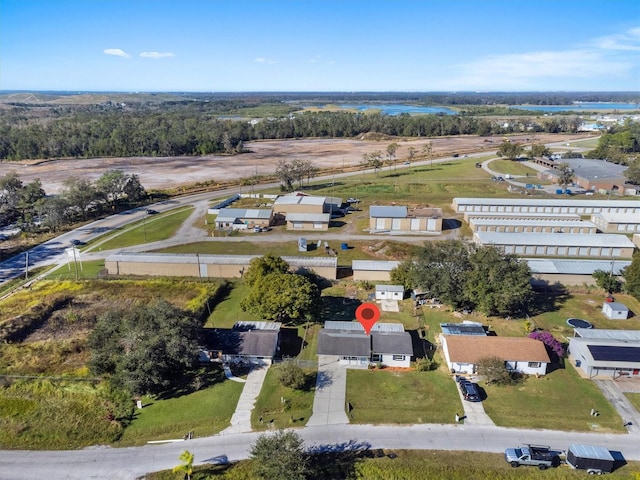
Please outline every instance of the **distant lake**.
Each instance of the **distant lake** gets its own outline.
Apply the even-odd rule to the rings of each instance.
[[[581,111],[608,110],[640,110],[640,105],[633,103],[596,102],[586,102],[582,103],[577,103],[569,105],[532,105],[528,106],[524,105],[513,105],[511,108],[535,111],[550,112]]]
[[[386,115],[413,114],[441,114],[454,115],[458,112],[447,108],[441,107],[433,107],[398,104],[346,104],[340,103],[336,105],[346,110],[355,110],[363,112],[370,110],[377,110]],[[320,107],[326,106],[325,104]]]

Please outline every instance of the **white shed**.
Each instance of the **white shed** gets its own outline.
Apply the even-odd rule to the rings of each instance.
[[[375,285],[375,300],[403,300],[404,296],[404,287],[401,285]]]
[[[602,311],[608,319],[627,319],[629,316],[629,309],[623,304],[619,302],[604,302],[603,304]]]

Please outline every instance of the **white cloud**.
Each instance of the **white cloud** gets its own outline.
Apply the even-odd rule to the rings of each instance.
[[[633,51],[640,51],[640,27],[636,27],[621,34],[616,34],[597,38],[594,42],[596,47],[604,50]]]
[[[336,62],[332,60],[328,60],[324,59],[321,55],[315,55],[317,56],[311,58],[307,60],[308,63],[333,64]]]
[[[175,55],[174,53],[168,52],[141,52],[139,55],[144,58],[158,59],[174,57]]]
[[[269,64],[274,64],[277,63],[273,60],[262,57],[258,57],[254,59],[255,64],[256,63]]]
[[[111,49],[107,49],[103,50],[103,53],[107,55],[118,56],[125,58],[131,58],[129,54],[128,54],[122,50],[117,48],[109,48]]]

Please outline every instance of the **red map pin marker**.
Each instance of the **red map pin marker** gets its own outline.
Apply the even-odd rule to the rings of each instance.
[[[357,319],[363,327],[367,335],[370,335],[371,330],[375,323],[379,320],[380,316],[380,311],[377,305],[372,303],[363,303],[357,307],[355,314]]]

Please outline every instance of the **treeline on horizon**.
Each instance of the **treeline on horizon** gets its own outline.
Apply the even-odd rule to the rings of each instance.
[[[130,97],[131,101],[122,102],[123,96],[100,95],[100,100],[83,97],[84,103],[46,103],[24,104],[5,101],[0,111],[0,160],[18,161],[33,159],[154,156],[187,156],[214,154],[238,154],[246,151],[246,143],[253,140],[311,138],[351,138],[372,132],[393,137],[430,137],[460,135],[502,135],[519,132],[575,133],[582,122],[576,114],[544,116],[537,112],[526,112],[496,105],[474,106],[467,103],[459,115],[402,115],[392,116],[376,113],[332,112],[300,112],[300,100],[304,98],[307,104],[321,99],[307,94],[238,94],[214,99],[206,97],[182,98],[178,95],[161,95],[141,94]],[[369,100],[385,98],[406,102],[411,100],[401,94],[366,94]],[[595,98],[612,100],[614,93],[607,97],[571,96],[573,100]],[[500,94],[490,94],[494,101]],[[458,93],[456,98],[462,99],[466,96]]]

